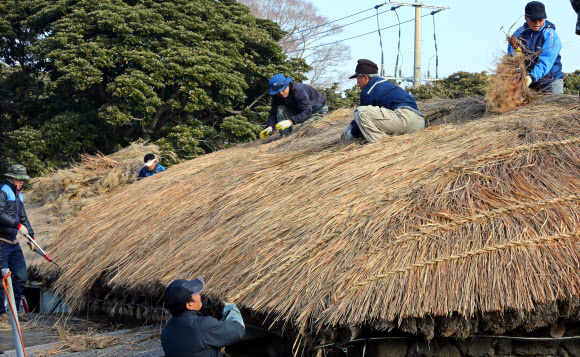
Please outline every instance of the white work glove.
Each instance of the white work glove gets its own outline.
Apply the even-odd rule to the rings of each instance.
[[[347,142],[353,140],[355,137],[351,134],[351,130],[348,130],[345,135],[344,138],[345,142]]]
[[[273,128],[269,126],[269,127],[264,130],[260,133],[260,138],[262,139],[266,139],[270,134],[271,136],[272,129]]]
[[[291,120],[284,120],[276,124],[276,129],[280,130],[284,130],[292,126],[293,125]]]
[[[18,233],[19,233],[25,237],[29,234],[28,231],[28,229],[22,224],[20,224],[18,229]]]
[[[342,131],[341,138],[345,139],[344,138],[346,137],[348,131],[349,133],[350,131],[353,127],[351,123],[349,123],[343,132]]]
[[[533,81],[531,77],[531,76],[528,75],[526,78],[526,86],[529,87]]]

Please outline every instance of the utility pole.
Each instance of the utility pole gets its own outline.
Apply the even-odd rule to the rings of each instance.
[[[421,7],[437,10],[431,14],[448,9],[450,8],[447,7],[423,4],[420,0],[415,0],[415,3],[395,1],[389,1],[377,6],[387,5],[402,6],[410,6],[415,7],[415,30],[414,53],[414,76],[412,80],[413,84],[413,87],[419,87],[421,84],[421,72],[420,74],[421,66]],[[407,78],[399,77],[386,77],[384,78],[406,81],[412,81]],[[424,79],[429,81],[434,79]]]
[[[420,72],[421,64],[421,6],[417,5],[415,8],[415,32],[414,55],[414,78],[413,87],[419,87],[421,84],[420,80],[421,76]],[[416,0],[416,3],[419,4],[421,0]]]

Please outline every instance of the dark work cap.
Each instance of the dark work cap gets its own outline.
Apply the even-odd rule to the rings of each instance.
[[[530,1],[525,7],[525,15],[527,15],[530,19],[534,20],[541,19],[546,19],[547,17],[544,4],[538,1]]]
[[[204,279],[200,278],[188,280],[181,279],[175,280],[166,287],[164,295],[165,307],[170,310],[179,311],[185,311],[185,305],[192,295],[201,293],[205,285]]]
[[[359,74],[378,74],[378,65],[373,62],[369,60],[365,59],[359,59],[355,70],[355,74],[348,79],[352,79],[355,78]]]

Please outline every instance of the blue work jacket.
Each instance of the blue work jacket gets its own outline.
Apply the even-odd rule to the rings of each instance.
[[[162,172],[166,170],[164,167],[157,163],[154,169],[150,171],[149,170],[148,171],[146,166],[143,166],[139,173],[138,178],[139,179],[155,175],[157,173]]]
[[[415,99],[403,89],[385,78],[380,77],[376,77],[370,79],[370,80],[360,94],[360,106],[375,106],[393,110],[404,107],[409,108],[415,111],[420,115],[423,116],[418,109]],[[351,122],[352,127],[351,134],[356,137],[360,137],[362,134],[355,120]]]
[[[277,116],[278,106],[281,105],[288,107],[292,111],[298,113],[291,118],[294,125],[299,124],[311,118],[313,114],[312,106],[315,105],[322,106],[326,105],[326,98],[314,88],[306,84],[298,83],[290,83],[289,85],[290,89],[289,94],[286,98],[281,98],[276,95],[272,96],[271,109],[267,121],[267,125],[274,128],[277,122]]]
[[[34,238],[34,232],[28,220],[24,207],[24,200],[21,192],[19,192],[14,184],[7,179],[0,187],[0,238],[8,239],[15,242],[18,231],[18,227],[21,223],[27,228],[30,236]]]
[[[528,72],[533,81],[530,87],[534,89],[540,89],[548,85],[556,79],[563,78],[562,66],[560,52],[562,44],[555,30],[556,28],[554,24],[546,20],[544,26],[538,31],[533,31],[528,27],[527,23],[516,30],[513,35],[519,39],[525,47],[522,48],[524,55],[529,57],[526,63]],[[516,50],[510,45],[508,45],[508,53],[512,54]]]
[[[225,306],[222,312],[223,319],[219,320],[198,311],[194,311],[188,310],[172,317],[164,328],[161,335],[162,346],[166,357],[222,357],[221,348],[233,344],[242,340],[245,334],[245,327],[240,312],[234,304],[230,304]]]

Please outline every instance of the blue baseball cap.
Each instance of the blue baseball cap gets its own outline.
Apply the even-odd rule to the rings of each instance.
[[[277,74],[272,77],[269,82],[269,89],[270,87],[269,94],[271,95],[275,95],[285,89],[292,82],[292,78],[288,77],[286,77],[282,74]]]
[[[165,306],[171,311],[186,311],[185,305],[192,295],[201,293],[205,285],[204,279],[200,278],[190,280],[178,279],[169,284],[165,290],[164,296]]]

